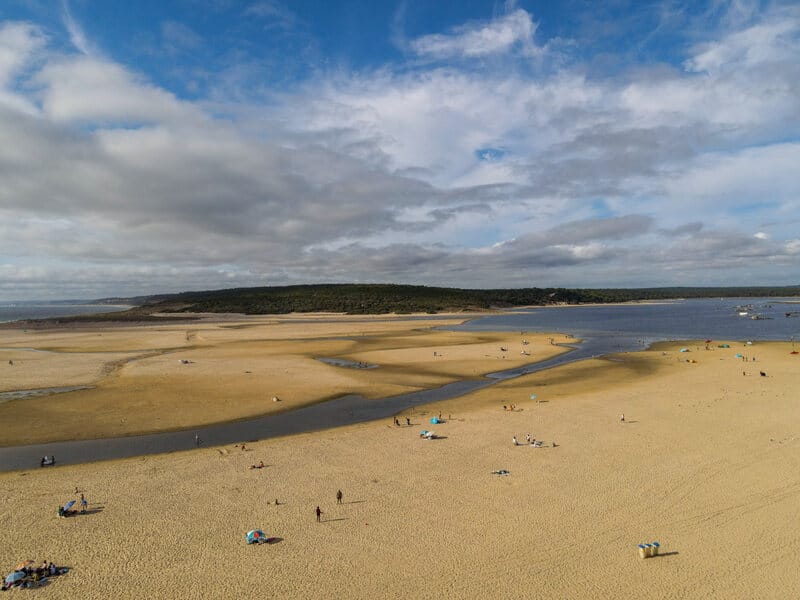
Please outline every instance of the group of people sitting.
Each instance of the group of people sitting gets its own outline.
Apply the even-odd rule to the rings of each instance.
[[[1,591],[5,591],[14,587],[32,587],[42,582],[49,577],[59,575],[68,572],[68,567],[58,567],[53,563],[46,560],[38,567],[34,567],[34,561],[29,561],[20,565],[9,575],[3,580]]]
[[[526,443],[533,447],[541,447],[543,443],[541,440],[537,440],[528,432],[525,437]],[[518,441],[516,436],[512,436],[512,443],[514,446],[523,445]]]

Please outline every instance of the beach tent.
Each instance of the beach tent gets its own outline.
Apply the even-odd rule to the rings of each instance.
[[[267,542],[267,538],[262,530],[250,530],[246,535],[247,544],[262,543]]]
[[[430,422],[433,424],[439,424],[440,422],[441,421],[437,418],[439,417],[434,417],[430,419]]]
[[[530,398],[531,400],[535,400],[537,397],[537,395],[535,394],[531,394]]]
[[[27,575],[22,571],[15,571],[8,575],[5,579],[6,584],[10,585],[24,578]]]
[[[743,355],[740,353],[738,353],[734,356],[737,358],[743,358]]]
[[[717,347],[722,348],[730,348],[730,345],[728,344],[721,344]]]
[[[682,353],[688,352],[691,351],[687,348],[681,348],[680,351]]]

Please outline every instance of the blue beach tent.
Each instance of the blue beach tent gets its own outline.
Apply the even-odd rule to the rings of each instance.
[[[250,530],[246,535],[247,544],[262,543],[267,542],[267,538],[262,530]]]
[[[5,583],[10,585],[24,578],[26,574],[22,571],[15,571],[8,575],[5,579]]]

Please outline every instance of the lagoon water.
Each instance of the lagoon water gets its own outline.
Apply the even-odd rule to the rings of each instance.
[[[632,350],[660,340],[725,339],[734,341],[759,340],[800,340],[800,298],[726,298],[722,299],[694,299],[657,303],[548,307],[513,310],[510,314],[495,315],[479,318],[462,325],[458,329],[477,331],[527,331],[567,333],[586,340],[606,339],[607,351]],[[743,317],[739,315],[740,309],[749,313]]]
[[[641,349],[656,341],[671,340],[771,340],[800,341],[800,314],[784,315],[800,311],[800,299],[732,299],[688,300],[660,303],[536,308],[517,310],[510,313],[477,318],[455,328],[477,331],[560,332],[582,339],[573,351],[550,360],[511,370],[494,373],[483,379],[458,381],[439,388],[395,396],[381,401],[363,399],[352,395],[296,410],[250,420],[227,423],[201,428],[198,433],[207,445],[224,444],[318,430],[348,424],[389,417],[411,407],[463,395],[501,380],[602,354]],[[56,454],[60,464],[76,463],[193,448],[195,430],[102,440],[89,440],[0,449],[0,471],[34,467],[43,454]],[[757,320],[739,314],[737,306],[750,305],[749,314],[761,316]]]

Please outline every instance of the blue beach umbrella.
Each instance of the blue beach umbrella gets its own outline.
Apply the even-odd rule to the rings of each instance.
[[[246,535],[247,543],[250,544],[266,542],[267,539],[263,531],[259,530],[250,530]]]
[[[64,511],[66,511],[70,510],[75,503],[75,500],[71,500],[65,504],[63,508]]]

